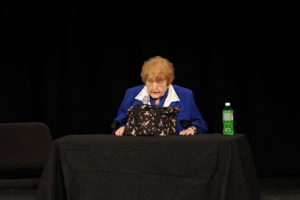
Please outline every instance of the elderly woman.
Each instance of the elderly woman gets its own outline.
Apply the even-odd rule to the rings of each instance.
[[[175,77],[173,64],[168,60],[159,56],[151,58],[144,62],[141,72],[141,77],[144,84],[131,88],[127,89],[125,96],[122,102],[114,122],[120,123],[120,127],[115,131],[115,135],[120,136],[124,134],[125,127],[127,119],[127,110],[132,106],[139,104],[143,104],[144,99],[150,99],[150,104],[162,107],[176,107],[180,109],[180,111],[177,115],[176,134],[183,135],[193,135],[197,133],[205,133],[207,130],[207,125],[197,107],[194,101],[193,93],[191,90],[172,84]],[[181,122],[189,122],[189,127],[184,128]]]

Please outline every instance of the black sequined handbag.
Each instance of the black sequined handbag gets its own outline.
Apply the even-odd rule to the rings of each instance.
[[[177,114],[180,110],[175,107],[161,107],[150,105],[141,104],[139,105],[133,106],[128,109],[128,116],[126,125],[124,135],[129,136],[162,136],[175,135],[176,129]]]

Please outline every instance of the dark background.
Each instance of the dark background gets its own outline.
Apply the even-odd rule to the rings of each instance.
[[[0,113],[0,123],[13,122],[39,121],[47,124],[51,130],[54,138],[72,134],[104,134],[111,133],[110,125],[117,112],[126,89],[142,83],[140,79],[140,70],[144,61],[153,56],[160,55],[174,63],[176,77],[173,83],[192,89],[198,106],[209,127],[209,133],[222,133],[221,114],[225,101],[230,101],[235,112],[235,132],[246,134],[250,143],[257,171],[259,176],[300,175],[300,164],[298,160],[300,129],[298,88],[299,78],[297,69],[300,63],[299,35],[297,19],[292,16],[267,16],[263,18],[246,20],[239,17],[230,18],[207,16],[169,16],[159,17],[140,15],[133,17],[124,16],[104,15],[92,8],[88,9],[72,6],[58,8],[42,5],[33,9],[20,7],[1,8],[1,61],[0,82],[1,86]]]

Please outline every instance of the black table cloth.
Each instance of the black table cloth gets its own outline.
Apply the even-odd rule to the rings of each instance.
[[[65,199],[74,200],[165,200],[207,200],[211,199],[218,200],[260,200],[260,189],[247,137],[241,133],[231,136],[219,134],[204,134],[193,136],[142,137],[118,137],[111,135],[71,135],[60,138],[54,141],[49,159],[44,169],[37,194],[37,200],[61,200]]]

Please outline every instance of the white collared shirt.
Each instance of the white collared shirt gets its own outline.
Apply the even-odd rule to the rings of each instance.
[[[168,93],[165,101],[163,107],[166,107],[171,106],[169,105],[173,102],[181,101],[180,100],[173,87],[171,83],[171,85],[169,87]],[[136,99],[142,101],[146,98],[144,97],[150,98],[147,88],[146,84],[144,87],[135,98]],[[150,101],[148,103],[150,106]]]

